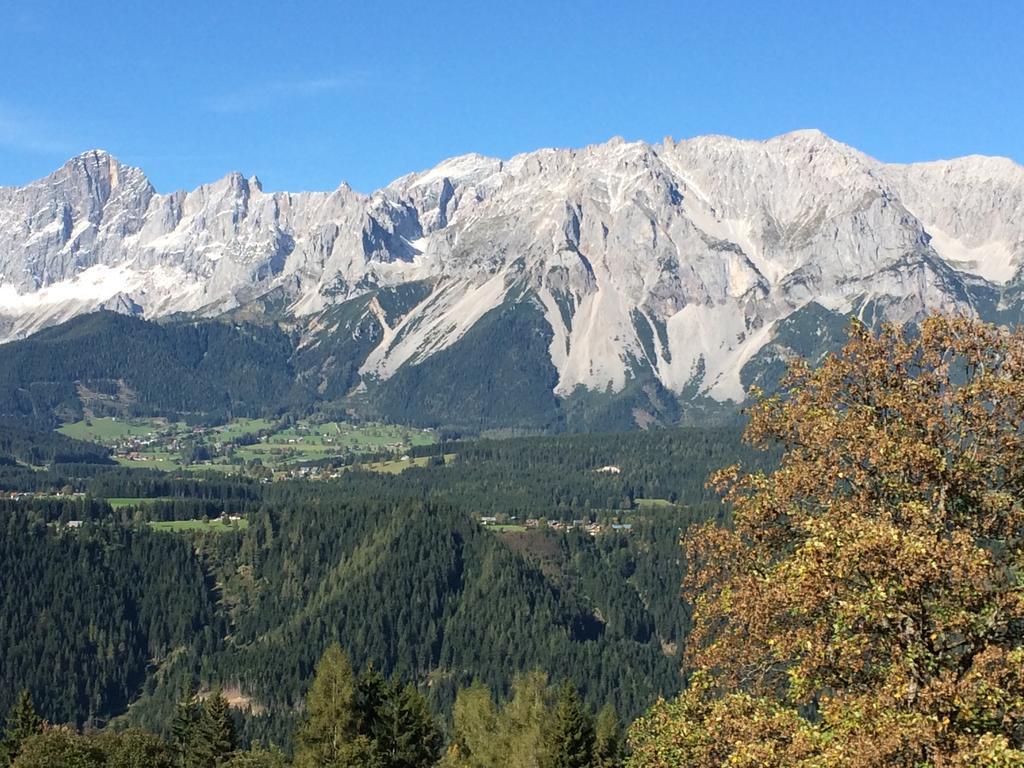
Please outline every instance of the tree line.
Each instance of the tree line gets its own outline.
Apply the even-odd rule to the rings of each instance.
[[[497,702],[489,688],[479,683],[458,693],[450,735],[416,686],[386,677],[371,668],[357,676],[340,646],[333,643],[322,656],[303,704],[290,755],[274,745],[241,748],[230,703],[219,688],[201,695],[191,686],[184,687],[164,736],[138,728],[80,731],[67,725],[51,725],[37,714],[28,691],[21,691],[8,715],[0,745],[0,768],[308,768],[489,768],[496,765],[530,768],[620,768],[625,754],[623,736],[617,716],[609,705],[595,717],[586,707],[569,681],[553,687],[543,673],[536,672],[518,677],[510,699]]]

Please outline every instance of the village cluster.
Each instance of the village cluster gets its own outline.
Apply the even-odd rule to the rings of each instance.
[[[540,518],[528,518],[519,524],[517,516],[494,515],[496,516],[480,516],[480,522],[483,526],[507,530],[532,530],[544,528],[560,531],[582,530],[594,537],[606,532],[629,533],[633,527],[631,523],[612,523],[604,524],[580,519],[576,519],[571,521],[551,520]]]
[[[432,429],[421,430],[386,424],[314,423],[303,420],[286,423],[253,419],[237,419],[221,426],[191,426],[159,419],[128,420],[110,417],[88,419],[60,428],[65,435],[107,445],[120,463],[169,470],[179,468],[200,467],[284,478],[336,479],[340,475],[336,468],[354,463],[364,456],[388,456],[390,462],[402,462],[398,467],[386,467],[384,471],[393,471],[417,463],[407,453],[411,447],[435,443],[437,438]]]

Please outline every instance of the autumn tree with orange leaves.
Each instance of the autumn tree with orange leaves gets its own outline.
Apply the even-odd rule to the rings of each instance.
[[[684,539],[690,569],[686,589],[694,604],[695,629],[687,652],[693,682],[679,700],[659,703],[631,730],[632,768],[747,766],[812,767],[1024,766],[1024,334],[966,318],[934,315],[911,330],[887,325],[876,333],[854,323],[846,347],[816,368],[794,363],[778,395],[760,399],[751,414],[746,440],[761,447],[782,446],[784,454],[776,470],[749,474],[733,466],[713,478],[733,509],[731,527],[702,526]]]

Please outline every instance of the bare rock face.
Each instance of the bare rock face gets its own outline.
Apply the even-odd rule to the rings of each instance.
[[[147,208],[155,192],[141,171],[121,165],[108,154],[96,150],[72,159],[52,175],[25,187],[0,189],[0,269],[3,285],[13,287],[21,294],[29,294],[53,284],[60,283],[97,264],[118,264],[124,260],[123,240],[137,232],[142,225]]]
[[[503,161],[474,155],[453,158],[424,173],[410,174],[367,196],[343,186],[330,193],[267,193],[257,180],[235,174],[187,193],[157,194],[143,173],[98,150],[81,155],[47,178],[21,188],[0,188],[0,334],[8,340],[101,306],[153,317],[179,312],[215,316],[270,295],[284,296],[289,319],[312,330],[328,308],[381,287],[428,284],[425,297],[398,317],[389,317],[373,302],[382,327],[379,342],[362,364],[361,376],[383,379],[456,343],[490,310],[528,295],[538,302],[552,331],[550,357],[558,372],[557,394],[569,394],[577,387],[616,391],[643,371],[674,392],[697,391],[719,399],[740,399],[744,392],[742,370],[779,332],[780,324],[812,304],[840,314],[870,311],[873,319],[908,320],[932,308],[971,310],[978,289],[994,295],[1021,279],[1024,262],[1024,169],[1006,159],[977,157],[912,165],[886,165],[814,131],[799,131],[760,143],[713,136],[653,145],[616,140],[578,150],[540,150]]]

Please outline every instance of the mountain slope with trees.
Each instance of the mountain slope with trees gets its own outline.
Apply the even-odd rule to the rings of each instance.
[[[343,642],[354,664],[423,685],[436,711],[450,713],[458,690],[476,680],[506,696],[517,673],[534,668],[571,678],[592,709],[610,700],[627,717],[637,714],[657,696],[679,690],[679,649],[689,629],[689,614],[672,587],[683,572],[675,542],[682,529],[722,514],[703,478],[738,450],[738,430],[722,429],[448,442],[415,450],[439,460],[394,476],[349,468],[340,482],[282,481],[271,483],[220,475],[181,475],[117,466],[59,463],[39,472],[18,466],[0,467],[0,489],[34,495],[0,501],[7,532],[2,559],[10,617],[43,609],[50,593],[80,606],[60,614],[62,643],[55,643],[51,625],[27,621],[0,625],[0,648],[19,663],[5,666],[0,708],[21,688],[27,686],[47,719],[80,724],[122,719],[160,730],[170,721],[182,682],[196,679],[209,691],[219,686],[253,704],[239,723],[239,738],[287,740],[317,659],[332,642]],[[479,518],[497,514],[570,523],[578,519],[601,521],[609,532],[595,538],[580,530],[503,530],[482,528]],[[216,533],[174,534],[149,529],[150,522],[215,518],[223,513],[242,516],[249,527]],[[75,671],[73,696],[46,671],[67,667]],[[120,663],[96,651],[118,643]],[[633,525],[629,532],[611,532],[610,523],[622,519]],[[140,499],[113,509],[104,499]],[[594,471],[612,464],[619,473]]]
[[[71,422],[82,417],[84,402],[95,414],[184,416],[195,422],[225,419],[232,415],[260,415],[285,407],[295,384],[290,362],[291,344],[287,336],[275,328],[233,325],[220,322],[174,322],[162,325],[111,312],[102,312],[81,317],[3,347],[0,368],[0,408],[4,413],[51,424],[58,418]]]

